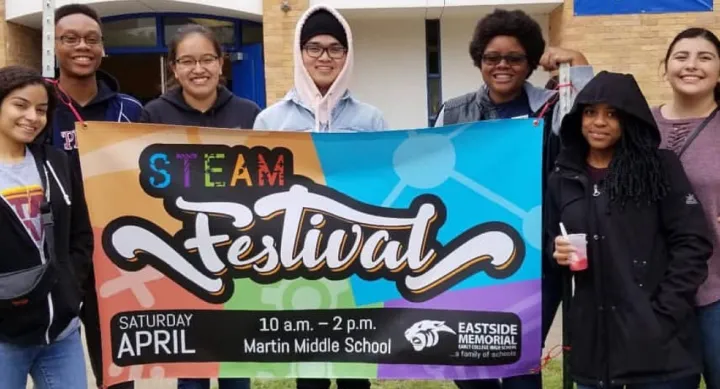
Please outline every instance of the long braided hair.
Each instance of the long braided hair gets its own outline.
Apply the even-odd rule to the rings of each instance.
[[[654,203],[664,198],[669,193],[669,183],[662,165],[657,144],[650,133],[649,125],[630,115],[619,112],[622,129],[622,135],[615,146],[614,154],[609,167],[608,175],[605,181],[606,189],[609,194],[611,204],[618,204],[621,208],[630,202],[639,206]]]

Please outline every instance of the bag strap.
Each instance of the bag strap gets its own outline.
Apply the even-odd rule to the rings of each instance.
[[[679,159],[694,140],[704,128],[708,125],[710,121],[712,121],[720,109],[720,104],[710,113],[710,115],[706,117],[703,121],[689,136],[678,153],[677,154]]]
[[[40,207],[41,215],[41,220],[43,227],[45,245],[47,248],[47,264],[55,263],[56,257],[54,235],[54,219],[52,211],[51,202],[49,198],[49,193],[51,184],[45,164],[46,157],[44,148],[39,147],[32,150],[32,151],[40,177],[42,186],[45,193]]]
[[[54,263],[56,259],[55,243],[54,238],[54,220],[51,208],[50,203],[44,200],[41,206],[41,218],[43,226],[44,231],[45,243],[47,247],[47,255],[48,253],[47,263],[50,264]]]

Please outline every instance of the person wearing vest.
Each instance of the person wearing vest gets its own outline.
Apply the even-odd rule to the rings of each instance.
[[[520,10],[510,11],[497,9],[478,22],[468,50],[475,66],[480,70],[484,84],[476,91],[445,101],[434,127],[485,120],[535,117],[544,119],[543,181],[542,190],[544,194],[546,179],[560,150],[559,131],[562,116],[555,113],[560,107],[556,104],[558,94],[557,90],[535,87],[527,81],[537,67],[541,66],[547,71],[556,71],[561,63],[570,63],[572,86],[578,92],[593,76],[593,70],[583,55],[576,51],[553,47],[546,48],[541,29],[537,22]],[[548,261],[543,260],[542,303],[542,335],[544,343],[562,298],[562,277],[560,272],[552,266],[547,266]],[[500,380],[473,380],[455,381],[460,389],[542,389],[541,374],[529,374]],[[550,253],[543,253],[543,258],[549,257]]]

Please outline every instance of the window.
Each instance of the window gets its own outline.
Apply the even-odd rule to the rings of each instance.
[[[169,46],[176,32],[182,27],[188,24],[199,24],[211,29],[222,45],[227,46],[233,46],[235,43],[235,33],[234,22],[225,20],[212,19],[195,17],[181,17],[173,16],[173,17],[164,17],[164,25],[165,45]]]
[[[157,45],[157,33],[155,20],[154,16],[145,18],[125,19],[107,22],[103,22],[103,31],[104,45],[109,48],[116,47],[130,48],[133,47],[153,47]]]
[[[440,40],[440,24],[439,20],[426,20],[426,58],[427,88],[428,120],[429,126],[433,126],[439,113],[442,103],[441,61]]]
[[[246,23],[242,23],[242,33],[241,31],[242,43],[243,45],[259,43],[263,43],[263,32],[262,25],[258,24],[245,22]]]

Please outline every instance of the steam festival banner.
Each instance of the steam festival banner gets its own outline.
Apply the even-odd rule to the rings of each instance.
[[[94,262],[100,307],[105,383],[110,385],[128,380],[180,377],[326,377],[445,380],[524,375],[539,366],[541,329],[540,255],[541,239],[541,127],[531,120],[517,119],[417,130],[337,134],[248,131],[171,126],[88,122],[78,133],[85,187],[96,244]]]

